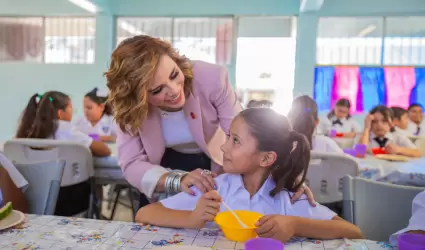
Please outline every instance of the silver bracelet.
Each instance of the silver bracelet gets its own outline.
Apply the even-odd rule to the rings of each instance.
[[[187,173],[183,171],[171,171],[167,177],[165,183],[165,192],[168,193],[177,193],[181,191],[181,180]]]

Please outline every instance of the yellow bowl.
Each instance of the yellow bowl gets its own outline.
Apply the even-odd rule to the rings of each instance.
[[[234,211],[242,221],[244,223],[249,227],[247,228],[242,228],[239,224],[235,217],[233,216],[231,212],[227,211],[218,213],[215,219],[216,224],[218,224],[226,238],[232,241],[240,242],[244,242],[250,239],[257,237],[255,230],[256,228],[255,224],[263,215],[255,212],[243,210],[234,210]]]

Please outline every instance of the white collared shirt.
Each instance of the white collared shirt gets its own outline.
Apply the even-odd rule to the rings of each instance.
[[[28,183],[24,176],[20,173],[10,160],[4,155],[1,152],[0,155],[0,164],[8,173],[15,186],[19,188],[23,191],[25,191],[25,190],[28,185]]]
[[[257,212],[264,215],[275,214],[281,215],[296,216],[320,220],[330,220],[337,215],[326,207],[319,204],[313,208],[309,203],[305,194],[294,204],[291,203],[291,197],[293,194],[286,191],[282,191],[273,197],[268,194],[275,186],[274,180],[268,178],[258,192],[251,198],[249,193],[244,186],[241,175],[235,174],[222,174],[215,179],[218,188],[218,192],[226,204],[234,210],[247,210]],[[192,188],[195,192],[195,197],[183,192],[161,201],[162,205],[170,209],[181,210],[186,210],[193,211],[202,194],[198,189]],[[225,212],[226,208],[222,206],[220,210]]]
[[[418,125],[415,123],[409,120],[408,124],[408,128],[407,129],[411,134],[413,136],[424,136],[425,134],[425,124],[423,121],[422,123]],[[419,126],[420,129],[419,134],[416,134]]]
[[[408,130],[410,129],[402,129],[396,126],[394,127],[395,131],[396,131],[408,137],[410,136],[414,136],[413,135],[411,131]]]
[[[332,139],[326,136],[322,135],[314,135],[312,141],[312,150],[317,152],[334,153],[344,153],[343,149]]]
[[[52,139],[58,140],[62,140],[76,142],[81,144],[88,148],[92,145],[93,139],[86,134],[83,133],[75,128],[71,122],[60,120],[58,120],[58,127],[56,131],[55,130],[54,138]]]
[[[406,136],[399,132],[395,131],[393,132],[389,132],[382,137],[380,138],[387,138],[388,140],[385,145],[385,147],[389,143],[391,142],[400,147],[408,148],[411,149],[415,149],[417,148],[415,144]],[[376,136],[375,134],[371,132],[370,135],[369,143],[368,148],[377,148],[381,146],[375,141]]]
[[[333,125],[333,122],[337,120],[337,118],[335,117],[331,117],[330,119],[326,117],[322,120],[320,120],[319,127],[319,131],[322,133],[327,134],[332,130],[336,130],[336,132],[343,133],[350,133],[352,132],[359,133],[362,131],[361,127],[357,121],[352,118],[347,119],[347,118],[338,119],[341,121],[342,125],[337,124]]]
[[[113,117],[108,115],[103,115],[101,119],[93,126],[86,118],[87,117],[83,116],[76,120],[72,122],[76,129],[87,135],[92,134],[94,134],[102,136],[115,136],[116,132],[114,124]]]
[[[412,205],[412,215],[409,221],[407,228],[401,230],[390,236],[390,243],[394,245],[397,245],[397,236],[403,233],[410,231],[420,230],[425,231],[425,191],[424,191],[420,193],[414,198]]]

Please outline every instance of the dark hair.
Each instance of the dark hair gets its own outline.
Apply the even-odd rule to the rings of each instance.
[[[419,107],[423,110],[424,109],[422,105],[418,103],[414,103],[410,104],[410,106],[408,107],[408,111],[410,111],[412,108]]]
[[[336,102],[335,106],[344,107],[348,108],[350,111],[351,105],[351,104],[349,100],[345,98],[341,98]],[[327,116],[329,120],[330,119],[335,115],[335,112],[334,107],[331,112],[329,112]],[[347,116],[347,119],[351,118],[350,112]]]
[[[54,135],[58,127],[57,120],[57,110],[65,110],[69,104],[70,99],[69,96],[61,92],[55,91],[49,91],[42,95],[37,93],[32,96],[22,114],[18,128],[16,138],[36,138],[45,139]]]
[[[390,127],[390,132],[394,132],[395,130],[395,129],[392,124],[393,113],[391,109],[383,105],[378,105],[371,109],[369,113],[372,114],[379,113],[383,116],[383,120],[389,123],[391,128]]]
[[[298,97],[294,99],[292,103],[292,107],[289,113],[288,112],[288,117],[295,131],[304,135],[305,135],[309,142],[312,148],[312,138],[316,127],[316,123],[318,120],[318,110],[316,102],[310,97],[306,95]]]
[[[272,197],[279,193],[280,191],[285,190],[292,192],[297,191],[305,180],[310,159],[310,147],[307,140],[304,135],[292,130],[292,127],[287,118],[268,108],[251,108],[240,112],[238,116],[243,118],[248,127],[251,134],[257,141],[257,149],[260,151],[273,151],[277,154],[277,158],[274,164],[271,168],[271,175],[277,186],[269,192]],[[298,176],[302,176],[301,180],[297,182]]]
[[[256,107],[259,105],[257,103],[259,102],[255,100],[250,100],[247,104],[247,106],[245,107],[250,108]]]
[[[403,108],[399,107],[391,107],[392,115],[393,119],[401,120],[401,118],[403,115],[407,114],[407,110]]]
[[[105,97],[97,95],[98,89],[99,88],[94,88],[94,89],[87,93],[85,96],[98,105],[104,105],[104,110],[102,114],[102,116],[106,114],[107,115],[112,115],[112,109],[111,105],[107,102],[108,100],[108,96]]]

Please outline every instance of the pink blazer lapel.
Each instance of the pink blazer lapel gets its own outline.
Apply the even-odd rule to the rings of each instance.
[[[162,134],[160,118],[160,113],[153,109],[148,110],[150,113],[146,119],[143,123],[143,127],[139,130],[144,149],[145,149],[151,163],[156,164],[160,164],[163,155],[165,151],[165,144],[164,139]]]
[[[202,121],[202,115],[199,100],[190,93],[190,95],[186,98],[186,102],[183,108],[185,115],[187,119],[188,125],[194,139],[197,144],[202,150],[204,152],[208,153],[207,145],[206,145]]]

